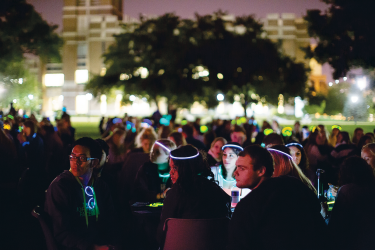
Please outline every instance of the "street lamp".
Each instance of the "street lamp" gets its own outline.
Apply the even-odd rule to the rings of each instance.
[[[217,95],[217,100],[219,101],[223,101],[224,99],[224,95],[220,93],[218,94]]]
[[[364,76],[365,77],[359,78],[357,80],[357,84],[359,89],[361,90],[365,89],[367,84],[366,77]]]
[[[355,103],[358,101],[358,96],[352,96],[351,99],[352,102]]]

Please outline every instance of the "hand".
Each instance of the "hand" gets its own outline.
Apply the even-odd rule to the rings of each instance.
[[[170,189],[171,188],[167,188],[162,194],[162,198],[163,196],[165,198],[167,193]]]
[[[166,195],[167,191],[171,188],[167,188],[164,192],[160,193],[157,194],[157,200],[166,198]]]
[[[109,247],[106,245],[101,246],[95,245],[94,244],[93,250],[109,250]]]

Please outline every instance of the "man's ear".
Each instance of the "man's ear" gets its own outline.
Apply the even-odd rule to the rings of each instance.
[[[259,171],[258,174],[259,177],[263,177],[265,175],[266,171],[266,167],[264,166],[263,166],[257,171]]]

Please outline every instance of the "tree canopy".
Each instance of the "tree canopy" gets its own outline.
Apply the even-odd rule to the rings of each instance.
[[[244,106],[251,101],[257,102],[261,100],[276,104],[280,94],[303,97],[307,78],[306,71],[302,63],[296,63],[290,58],[280,53],[276,45],[269,40],[262,29],[262,25],[251,16],[239,17],[232,19],[220,11],[210,15],[201,16],[196,15],[194,20],[181,19],[173,14],[169,13],[154,19],[148,19],[141,17],[140,23],[123,24],[124,32],[116,36],[116,42],[104,56],[107,69],[105,76],[95,75],[86,87],[96,95],[108,92],[113,88],[123,88],[128,95],[148,95],[154,100],[161,96],[167,97],[169,103],[187,107],[195,101],[203,102],[209,107],[217,105],[216,95],[222,93],[231,100],[235,95],[239,95]]]
[[[319,10],[309,10],[305,18],[309,24],[308,30],[311,37],[317,38],[318,42],[317,46],[312,52],[309,48],[308,56],[316,58],[319,63],[323,63],[327,62],[334,68],[334,78],[343,77],[353,67],[361,67],[367,69],[373,69],[375,66],[375,33],[373,29],[375,25],[375,20],[372,15],[375,9],[375,1],[363,0],[322,0],[326,3],[330,5],[328,11],[323,13]]]

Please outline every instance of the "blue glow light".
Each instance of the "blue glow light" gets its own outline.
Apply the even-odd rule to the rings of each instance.
[[[227,147],[232,148],[236,148],[241,150],[242,152],[243,150],[244,149],[240,146],[233,144],[227,144],[223,146],[222,149],[223,150]]]
[[[282,151],[276,149],[268,148],[267,149],[267,150],[272,151],[274,151],[282,154],[287,156],[288,158],[292,159],[292,156]]]
[[[297,143],[290,143],[285,145],[286,147],[295,146],[300,146],[302,149],[303,147],[301,144]]]
[[[157,141],[154,143],[158,145],[167,151],[169,154],[171,150],[159,142]]]
[[[192,156],[184,157],[177,157],[173,156],[170,152],[170,158],[180,160],[190,159],[195,158],[199,156],[199,151],[197,151],[197,154]]]

